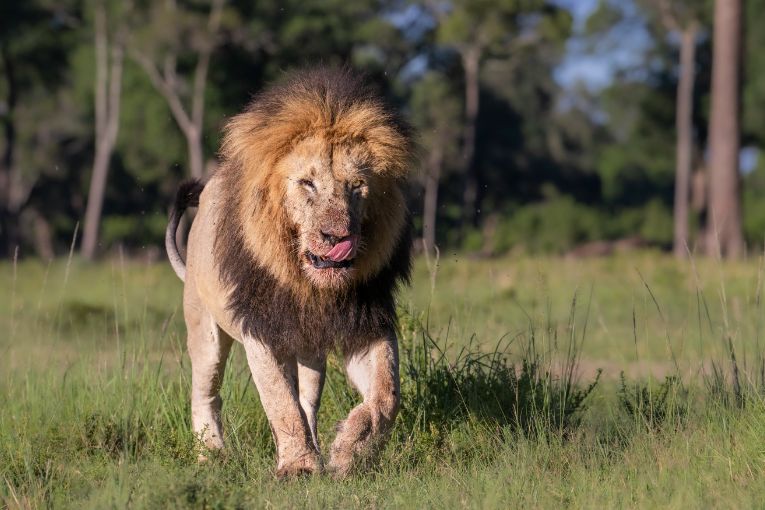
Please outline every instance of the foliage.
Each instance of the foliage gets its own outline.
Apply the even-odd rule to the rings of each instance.
[[[758,115],[756,111],[761,111],[765,106],[765,59],[762,54],[762,49],[765,42],[765,35],[755,28],[761,20],[762,15],[765,4],[762,0],[748,0],[743,3],[745,11],[744,15],[745,27],[743,44],[745,53],[743,64],[747,78],[743,82],[743,97],[742,120],[744,128],[744,143],[754,143],[760,148],[765,140],[765,121],[762,115]]]
[[[480,251],[492,255],[499,255],[512,250],[519,250],[529,253],[565,254],[579,245],[596,241],[617,241],[623,239],[636,239],[660,247],[670,246],[672,238],[672,221],[671,212],[661,200],[656,199],[640,206],[625,208],[616,211],[585,205],[566,195],[549,198],[545,201],[514,208],[500,217],[491,233],[476,231],[467,236],[463,248],[468,251]]]
[[[515,247],[520,247],[531,253],[563,253],[577,244],[603,238],[604,233],[603,228],[604,224],[603,216],[594,209],[577,203],[569,197],[560,197],[518,209],[517,213],[509,215],[507,220],[501,222],[497,228],[495,250],[499,254]]]
[[[243,108],[252,94],[290,68],[314,64],[350,64],[365,72],[391,103],[402,110],[419,129],[424,165],[435,146],[443,150],[444,163],[438,188],[437,241],[444,249],[466,247],[498,254],[524,244],[528,252],[562,252],[581,242],[638,236],[658,248],[668,247],[674,180],[674,114],[678,54],[677,34],[667,28],[654,0],[602,1],[585,18],[572,2],[532,1],[435,1],[355,2],[304,0],[250,2],[227,0],[214,46],[206,90],[202,144],[211,169],[224,120]],[[0,9],[0,178],[10,182],[0,194],[0,253],[8,255],[20,244],[21,254],[66,254],[76,225],[83,215],[94,148],[93,107],[94,62],[92,2],[31,0],[4,4]],[[178,182],[190,173],[186,143],[165,101],[133,59],[125,60],[120,131],[107,188],[101,241],[103,253],[121,246],[135,251],[161,246],[160,222]],[[108,3],[111,15],[123,21],[129,54],[141,50],[163,69],[175,68],[179,98],[189,100],[196,52],[203,44],[209,1],[179,0],[172,2]],[[762,0],[746,2],[742,120],[744,145],[760,149],[765,139],[762,111],[765,69],[761,41]],[[709,95],[711,2],[669,1],[677,20],[696,19],[699,24],[694,109],[695,170],[704,168]],[[474,227],[463,230],[464,161],[465,81],[463,53],[473,47],[480,49],[479,92],[474,169],[478,185]],[[751,247],[762,246],[765,236],[756,174],[743,178],[743,208],[747,241]],[[562,80],[558,71],[581,57],[608,68],[609,78],[595,89]],[[415,184],[409,206],[418,215],[422,209],[420,188]],[[702,225],[705,216],[694,210],[691,225]]]
[[[440,144],[444,145],[445,156],[448,161],[453,161],[457,154],[458,125],[462,106],[447,76],[437,71],[429,71],[418,80],[413,86],[410,100],[411,120],[418,130],[420,142],[425,149],[432,150],[433,146]]]
[[[623,371],[620,375],[620,384],[618,396],[620,404],[630,418],[641,424],[651,431],[658,431],[667,423],[672,426],[678,427],[682,424],[681,420],[687,412],[688,403],[684,399],[688,397],[682,386],[680,379],[676,376],[667,376],[663,382],[657,385],[649,381],[647,384],[631,384],[627,382]]]

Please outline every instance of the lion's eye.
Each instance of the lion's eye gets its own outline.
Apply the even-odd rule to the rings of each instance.
[[[300,179],[298,182],[301,186],[308,190],[312,192],[316,192],[316,188],[314,183],[310,180],[306,179]]]
[[[365,184],[364,180],[362,179],[356,179],[351,182],[351,188],[353,191],[357,191],[361,189]]]

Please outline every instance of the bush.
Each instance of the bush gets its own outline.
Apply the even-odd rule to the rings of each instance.
[[[161,245],[167,223],[167,217],[159,212],[146,215],[113,215],[105,216],[102,223],[102,243],[106,246],[122,243],[131,246],[144,246],[148,244]]]
[[[613,240],[638,235],[650,244],[666,247],[671,246],[673,225],[671,210],[659,200],[653,200],[640,207],[626,209],[614,212],[606,211],[580,203],[567,196],[559,196],[543,202],[531,204],[515,209],[499,218],[493,233],[476,230],[467,233],[461,247],[468,251],[484,250],[495,256],[519,248],[529,253],[563,254],[580,244],[598,240]],[[486,235],[491,235],[492,239],[485,239]]]
[[[500,221],[497,228],[494,252],[498,254],[506,252],[518,245],[530,253],[562,253],[579,243],[603,238],[605,222],[598,210],[576,202],[570,197],[559,197],[544,202],[528,205],[507,216]]]
[[[491,428],[506,428],[530,436],[553,434],[567,435],[578,425],[582,413],[586,407],[585,401],[597,385],[599,376],[585,387],[579,387],[574,379],[574,371],[564,369],[575,366],[578,355],[576,349],[569,350],[561,374],[553,373],[552,367],[542,361],[533,345],[535,341],[533,331],[523,358],[516,364],[509,361],[507,349],[497,346],[493,352],[483,352],[470,346],[461,349],[453,361],[449,361],[443,346],[414,318],[404,316],[401,346],[401,389],[403,406],[400,419],[405,429],[427,431],[434,427],[453,428],[462,423],[481,423]]]
[[[665,424],[678,425],[687,412],[688,401],[686,392],[683,388],[678,376],[669,376],[659,385],[649,383],[637,383],[628,385],[623,371],[620,375],[619,401],[623,410],[637,423],[652,431],[659,431]]]

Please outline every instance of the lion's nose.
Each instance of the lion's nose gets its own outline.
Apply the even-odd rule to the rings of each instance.
[[[335,229],[327,231],[321,230],[321,235],[324,241],[334,246],[344,239],[350,236],[350,232],[344,229]]]

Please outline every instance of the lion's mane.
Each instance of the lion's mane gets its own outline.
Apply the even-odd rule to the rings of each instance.
[[[244,333],[256,336],[276,348],[299,352],[323,352],[336,346],[347,352],[363,347],[368,341],[388,334],[396,326],[394,295],[401,282],[408,282],[411,268],[411,227],[404,196],[405,179],[412,162],[413,146],[409,127],[366,86],[363,79],[346,69],[317,68],[292,74],[287,79],[256,96],[246,109],[227,124],[221,154],[222,202],[214,248],[221,279],[229,290],[228,307]],[[362,227],[366,241],[363,254],[359,258],[356,278],[343,290],[320,290],[310,285],[300,268],[299,253],[295,251],[296,234],[283,207],[285,178],[276,170],[278,161],[290,152],[297,142],[312,134],[322,136],[330,143],[362,143],[368,151],[370,165],[379,191],[370,201]]]

